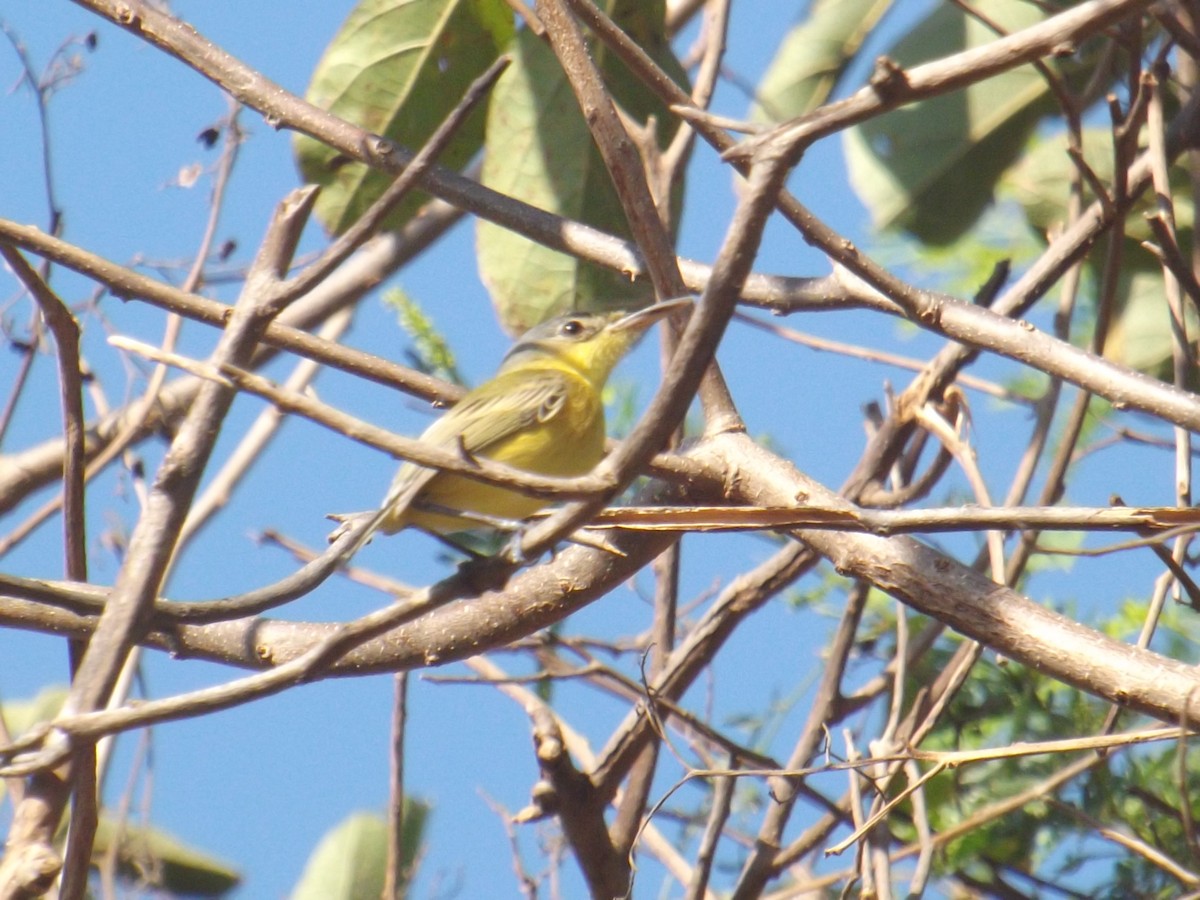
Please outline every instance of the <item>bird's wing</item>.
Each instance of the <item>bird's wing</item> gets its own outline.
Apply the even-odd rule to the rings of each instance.
[[[471,455],[488,455],[489,450],[507,438],[536,424],[550,420],[564,407],[569,387],[569,376],[549,370],[497,376],[485,385],[486,390],[470,392],[447,413],[431,425],[421,436],[421,442],[450,449],[460,449]],[[404,509],[439,471],[412,464],[406,464],[398,470],[383,507]]]
[[[539,423],[547,422],[559,413],[564,406],[569,388],[568,375],[550,370],[533,372],[526,371],[499,376],[488,383],[486,392],[468,395],[445,416],[430,426],[422,439],[432,444],[459,446],[469,453],[487,455],[490,449],[506,439]]]

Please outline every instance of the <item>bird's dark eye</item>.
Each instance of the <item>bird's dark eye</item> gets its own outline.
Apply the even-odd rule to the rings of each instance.
[[[566,336],[572,337],[577,336],[583,332],[584,328],[583,323],[576,319],[572,319],[563,323],[560,329],[560,333]]]

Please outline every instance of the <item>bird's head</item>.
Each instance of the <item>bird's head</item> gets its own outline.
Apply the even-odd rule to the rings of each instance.
[[[597,386],[604,384],[613,368],[651,325],[673,312],[691,304],[691,299],[677,299],[655,304],[633,312],[593,313],[573,313],[550,319],[528,330],[507,353],[501,365],[501,373],[531,366],[564,365],[576,371]]]

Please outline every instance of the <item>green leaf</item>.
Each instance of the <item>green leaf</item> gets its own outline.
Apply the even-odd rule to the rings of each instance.
[[[37,724],[51,720],[60,710],[67,695],[67,688],[55,685],[43,688],[33,699],[21,701],[8,701],[0,706],[0,713],[8,733],[14,737],[21,735]],[[4,781],[0,779],[0,800],[4,797],[7,789]]]
[[[1028,223],[1043,234],[1064,227],[1072,181],[1077,175],[1074,165],[1067,154],[1068,140],[1062,133],[1032,141],[1020,161],[1005,174],[998,188],[1006,196],[1012,197],[1023,207]],[[1085,160],[1101,181],[1110,184],[1113,170],[1113,152],[1110,129],[1088,128],[1081,131],[1081,144]],[[1086,200],[1095,199],[1085,183]]]
[[[98,824],[93,852],[93,864],[99,865],[118,839],[117,857],[119,874],[124,879],[137,884],[154,887],[174,895],[205,897],[221,897],[240,883],[242,877],[231,865],[208,854],[185,844],[173,836],[157,828],[126,824],[120,827],[108,814],[103,814]]]
[[[1161,269],[1131,264],[1122,270],[1119,285],[1118,311],[1111,326],[1105,346],[1105,356],[1118,361],[1129,367],[1166,381],[1173,380],[1173,350],[1174,340]],[[1185,301],[1185,319],[1188,336],[1194,348],[1200,328],[1193,306]],[[1150,256],[1140,246],[1136,250],[1146,257]],[[1131,255],[1135,248],[1127,248]]]
[[[482,180],[487,186],[543,209],[628,237],[629,231],[618,197],[567,81],[552,51],[530,31],[521,31],[514,42],[514,60],[490,98]],[[649,301],[653,291],[647,280],[638,281],[554,251],[491,223],[480,220],[477,231],[480,272],[504,326],[516,334],[549,317],[571,310],[599,310],[633,307]],[[659,140],[664,146],[678,122],[603,46],[592,45],[592,53],[616,102],[633,120],[642,123],[654,115]],[[625,5],[614,12],[611,3],[603,4],[655,60],[682,85],[686,79],[681,67],[671,52],[663,31],[662,3]]]
[[[101,865],[120,836],[116,856],[118,874],[128,882],[159,888],[173,894],[203,897],[220,897],[240,883],[241,875],[230,864],[186,844],[160,829],[126,823],[120,827],[109,814],[102,812],[97,825],[92,858],[93,865]],[[16,737],[39,723],[51,720],[61,708],[67,694],[65,687],[55,686],[42,689],[32,700],[6,702],[2,709],[6,728]],[[64,820],[59,830],[58,841],[65,837],[67,824]],[[4,791],[4,784],[0,781],[0,798]]]
[[[356,900],[381,897],[384,888],[387,860],[388,825],[382,817],[374,813],[360,812],[349,816],[324,836],[309,859],[300,880],[291,896],[291,900]],[[410,875],[416,861],[428,813],[427,804],[405,798],[403,833],[402,840],[402,870]]]
[[[58,714],[67,695],[67,689],[60,685],[44,687],[33,699],[21,701],[9,701],[0,706],[8,732],[15,737],[21,735],[37,724],[48,721]]]
[[[1033,141],[1017,164],[1002,179],[998,190],[1020,203],[1030,224],[1043,233],[1056,231],[1065,226],[1071,181],[1076,177],[1075,167],[1067,153],[1067,139],[1064,133]],[[1112,184],[1113,154],[1111,132],[1105,128],[1083,129],[1081,136],[1083,155],[1087,165],[1103,184]],[[1177,165],[1171,168],[1169,173],[1176,226],[1183,233],[1193,229],[1194,207],[1190,192],[1189,177],[1184,167]],[[1152,192],[1147,192],[1127,215],[1125,224],[1126,236],[1135,241],[1155,240],[1144,215],[1154,210],[1156,201]],[[1085,180],[1085,201],[1096,199]],[[1186,246],[1189,237],[1180,235],[1180,243]]]
[[[1126,215],[1122,271],[1117,285],[1116,312],[1105,347],[1105,356],[1163,380],[1172,381],[1172,350],[1174,341],[1166,299],[1161,263],[1140,244],[1145,241],[1157,242],[1145,216],[1156,209],[1156,197],[1148,191]],[[1070,180],[1077,175],[1067,152],[1067,136],[1059,134],[1035,142],[1023,159],[1004,176],[1000,190],[1020,203],[1030,224],[1043,233],[1054,233],[1066,225]],[[1194,229],[1194,205],[1191,199],[1189,177],[1185,168],[1177,165],[1169,171],[1178,245],[1190,246]],[[1087,165],[1102,183],[1111,184],[1113,169],[1112,141],[1108,129],[1094,128],[1082,132],[1082,150]],[[1200,326],[1191,303],[1185,303],[1187,331],[1194,345]],[[1095,199],[1085,181],[1086,201]]]
[[[415,151],[424,143],[447,113],[459,102],[466,87],[493,62],[513,36],[512,14],[504,0],[361,0],[327,48],[313,75],[306,97],[310,102]],[[339,234],[350,226],[386,188],[393,176],[347,161],[329,147],[303,135],[296,136],[294,147],[300,172],[307,181],[325,186],[316,204],[316,215],[329,231]],[[483,143],[483,114],[478,110],[457,134],[438,162],[457,169],[471,159]],[[427,199],[420,193],[406,199],[387,222],[387,228],[398,228]]]
[[[444,379],[461,386],[467,386],[457,367],[455,355],[445,337],[419,303],[402,290],[394,288],[388,290],[383,297],[384,303],[395,311],[401,328],[409,335],[413,342],[412,348],[404,352],[409,365],[419,371]]]
[[[1054,108],[1045,80],[1028,64],[968,87],[890,112],[847,131],[844,140],[852,187],[870,211],[876,228],[902,228],[927,243],[946,244],[960,236],[974,223],[991,200],[996,180],[1018,157],[1041,116]],[[943,3],[894,47],[888,55],[903,66],[910,66],[994,41],[997,34],[955,6]],[[1040,21],[1043,17],[1036,4],[996,0],[982,0],[972,6],[1012,33]]]
[[[611,20],[619,25],[631,38],[648,51],[661,48],[666,41],[666,0],[603,0],[598,5],[605,8]]]
[[[1105,711],[1099,705],[1065,685],[1009,660],[1000,666],[985,653],[922,744],[923,749],[961,749],[1000,748],[1018,739],[1032,740],[1095,732]],[[1004,816],[983,822],[942,847],[935,865],[937,872],[969,872],[988,883],[998,867],[1026,865],[1037,858],[1048,834],[1061,841],[1078,824],[1045,803],[1032,802]],[[1012,797],[1043,782],[1064,763],[1057,756],[1046,755],[981,762],[943,773],[925,785],[928,820],[935,831],[945,831],[999,800]],[[906,692],[927,684],[948,666],[954,644],[940,641],[912,670]],[[913,824],[895,816],[888,821],[895,834],[908,841],[917,838]]]
[[[826,101],[847,67],[859,51],[864,40],[890,6],[893,0],[816,0],[811,7],[807,20],[794,27],[785,37],[759,85],[750,114],[752,121],[778,122],[809,112]]]

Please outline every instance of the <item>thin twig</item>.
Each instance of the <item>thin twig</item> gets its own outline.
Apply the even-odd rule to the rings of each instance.
[[[394,694],[391,744],[388,813],[388,844],[385,887],[383,894],[384,900],[401,900],[406,895],[407,873],[404,869],[404,813],[405,799],[404,778],[405,736],[407,724],[407,701],[408,679],[407,672],[398,672],[394,677]]]

